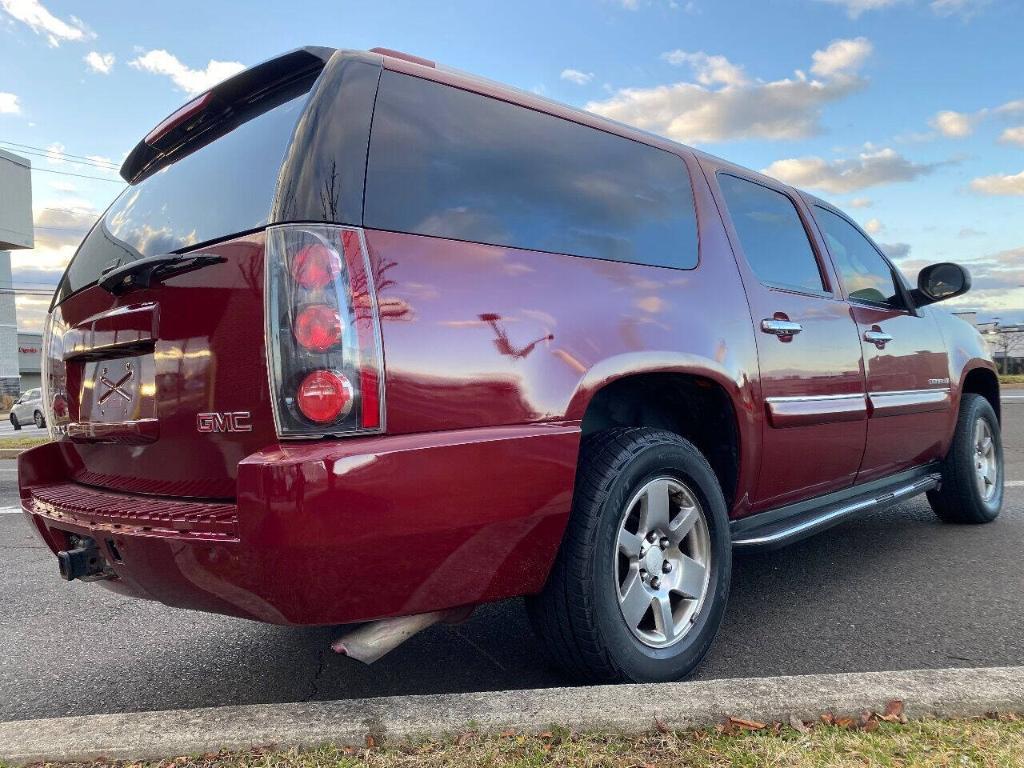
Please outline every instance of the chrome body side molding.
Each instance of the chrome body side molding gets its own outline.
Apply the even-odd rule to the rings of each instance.
[[[863,420],[867,410],[867,403],[864,393],[815,396],[783,396],[766,398],[765,403],[769,423],[772,427],[779,428],[825,423]]]
[[[897,390],[871,393],[868,396],[870,403],[872,417],[880,417],[902,415],[913,413],[936,411],[949,409],[952,403],[951,391],[947,388],[929,389]]]

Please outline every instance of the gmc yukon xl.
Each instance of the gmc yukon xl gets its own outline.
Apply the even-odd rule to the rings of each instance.
[[[357,624],[334,647],[369,662],[433,621],[456,621],[478,604],[525,595],[533,622],[557,663],[579,678],[596,681],[678,679],[695,669],[718,632],[728,596],[732,550],[779,547],[891,502],[923,493],[944,522],[985,523],[997,517],[1004,496],[998,382],[991,356],[974,328],[932,305],[967,291],[970,275],[955,263],[932,264],[911,285],[853,220],[824,200],[685,146],[405,54],[302,48],[254,67],[207,91],[164,120],[133,149],[120,170],[128,186],[86,236],[55,293],[44,335],[44,408],[52,441],[20,455],[19,480],[23,512],[57,558],[62,576],[175,606],[291,625]]]

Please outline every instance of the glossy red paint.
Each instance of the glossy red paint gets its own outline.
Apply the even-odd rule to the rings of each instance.
[[[569,514],[579,437],[578,424],[544,424],[299,444],[270,445],[239,463],[237,504],[199,504],[186,500],[147,501],[145,513],[133,507],[112,517],[92,498],[92,512],[68,498],[68,478],[59,472],[67,458],[67,446],[50,443],[21,455],[21,499],[52,551],[67,548],[67,533],[87,534],[99,542],[113,541],[122,561],[110,563],[119,578],[100,583],[116,591],[176,605],[278,623],[335,624],[490,601],[541,589]],[[224,525],[196,518],[228,519],[237,507],[237,535],[223,534]],[[115,494],[92,491],[108,500]]]
[[[235,498],[237,466],[244,457],[276,440],[268,394],[263,335],[263,233],[204,248],[202,252],[223,256],[225,262],[169,278],[156,285],[115,297],[98,287],[89,288],[54,309],[64,328],[70,408],[68,430],[76,446],[70,450],[70,480],[123,492],[224,499]],[[81,410],[100,407],[90,387],[100,365],[108,365],[115,380],[124,374],[123,361],[133,362],[142,410],[129,415],[143,422],[98,424]],[[197,440],[196,413],[251,412],[250,432],[212,432]]]
[[[333,624],[444,609],[536,592],[544,583],[568,520],[582,426],[593,397],[615,381],[643,374],[685,374],[724,394],[735,415],[736,487],[727,489],[734,520],[942,457],[949,442],[968,371],[995,371],[976,334],[965,323],[928,308],[918,314],[870,311],[849,303],[806,199],[787,186],[675,144],[481,79],[386,55],[382,66],[540,110],[675,153],[691,174],[699,232],[699,266],[677,270],[373,230],[365,233],[380,314],[384,357],[385,435],[332,440],[280,442],[273,428],[264,341],[264,234],[256,233],[201,248],[225,261],[116,297],[94,286],[72,297],[56,309],[64,334],[69,396],[66,439],[23,453],[18,462],[22,502],[37,531],[54,551],[67,547],[69,534],[89,535],[105,545],[116,578],[102,583],[110,589],[175,605],[280,623]],[[762,286],[747,263],[714,175],[723,168],[770,186],[791,198],[804,224],[828,289],[816,296]],[[129,359],[138,378],[140,409],[129,423],[89,418],[101,405],[91,387],[100,364],[123,365]],[[250,431],[197,431],[197,414],[249,414]],[[781,337],[759,332],[763,319],[789,319],[804,325],[800,335]],[[875,325],[897,338],[883,351],[860,339]],[[815,461],[792,461],[812,449]]]

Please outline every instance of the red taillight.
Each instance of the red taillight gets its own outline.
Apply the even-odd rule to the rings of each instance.
[[[334,280],[341,272],[341,259],[335,250],[320,243],[313,243],[302,248],[296,253],[291,264],[291,274],[296,283],[303,288],[312,290],[324,288]]]
[[[297,396],[298,407],[307,418],[319,424],[331,423],[349,412],[353,401],[353,387],[345,376],[329,370],[317,370],[307,375],[299,386]]]
[[[384,424],[383,362],[378,312],[367,250],[359,228],[320,224],[290,224],[267,228],[267,330],[267,352],[275,420],[280,438],[306,438],[382,431]]]
[[[316,352],[325,352],[335,347],[342,341],[343,329],[343,324],[337,309],[323,304],[318,304],[305,307],[297,315],[294,322],[294,331],[296,340],[306,349]]]

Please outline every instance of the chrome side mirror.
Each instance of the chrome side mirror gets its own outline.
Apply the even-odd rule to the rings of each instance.
[[[967,269],[955,263],[945,262],[927,266],[921,270],[918,276],[918,287],[912,292],[914,301],[919,306],[930,304],[960,296],[967,292],[971,286],[971,276]]]

